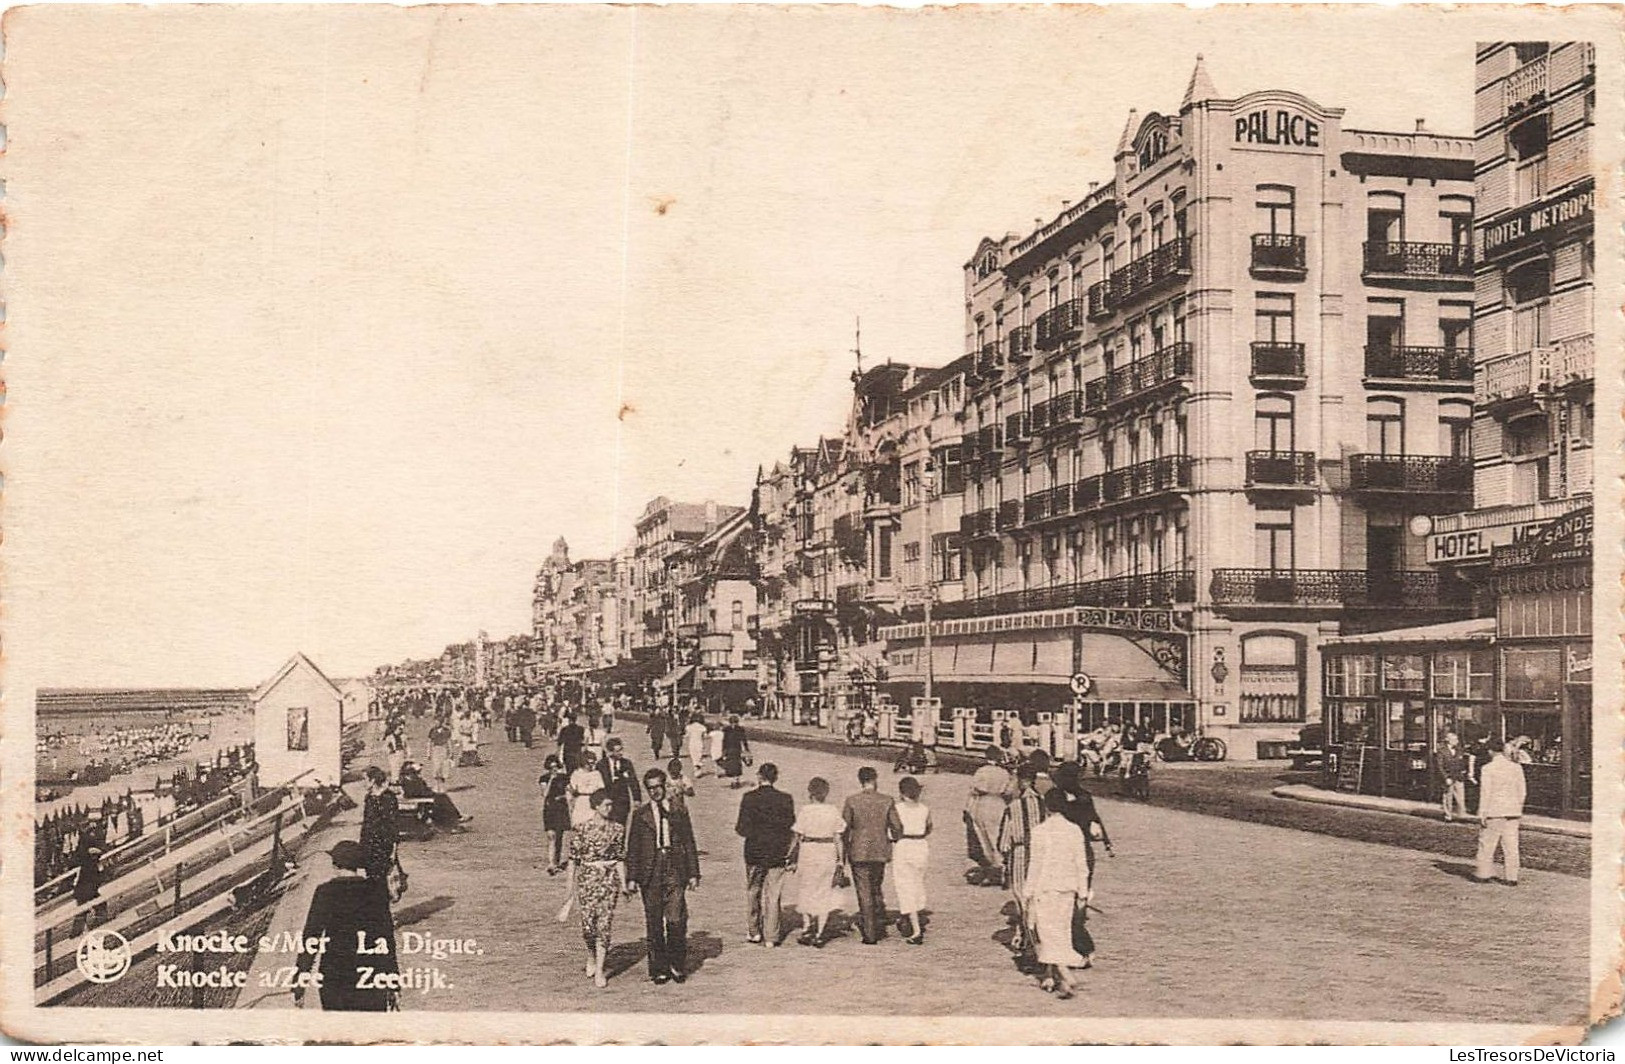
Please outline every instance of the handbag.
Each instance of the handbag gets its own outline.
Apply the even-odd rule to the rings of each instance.
[[[404,895],[408,887],[409,875],[404,869],[397,854],[394,859],[394,863],[387,874],[386,881],[392,900],[398,902]]]
[[[848,889],[851,885],[851,880],[849,875],[845,866],[838,864],[835,868],[833,876],[832,885],[838,889]]]
[[[1087,904],[1080,899],[1079,904],[1075,907],[1071,926],[1072,946],[1075,952],[1086,958],[1090,957],[1095,949],[1095,945],[1087,926]]]

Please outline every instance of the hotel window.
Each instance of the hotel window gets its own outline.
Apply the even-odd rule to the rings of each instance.
[[[1048,307],[1053,308],[1059,305],[1061,300],[1060,293],[1061,289],[1058,271],[1051,271],[1048,275],[1047,293],[1048,297]]]
[[[1472,347],[1472,304],[1441,301],[1439,311],[1439,330],[1442,347],[1452,351],[1469,351]]]
[[[733,600],[731,604],[731,629],[734,631],[741,631],[745,628],[743,602],[740,600]]]
[[[1255,339],[1264,342],[1283,344],[1294,342],[1295,333],[1294,296],[1289,293],[1260,292],[1255,295]]]
[[[1367,221],[1367,241],[1377,244],[1404,242],[1404,196],[1398,193],[1386,192],[1373,192],[1368,194]]]
[[[1404,301],[1392,299],[1372,299],[1367,301],[1367,332],[1366,343],[1369,350],[1387,352],[1404,345]]]
[[[1472,408],[1470,402],[1463,400],[1444,400],[1439,403],[1438,422],[1438,451],[1440,455],[1456,458],[1471,458],[1471,430]]]
[[[1129,261],[1135,261],[1141,257],[1144,249],[1143,244],[1142,221],[1138,216],[1129,221]]]
[[[1402,456],[1405,452],[1404,425],[1404,407],[1402,401],[1394,398],[1380,397],[1367,400],[1367,453],[1384,456]]]
[[[1115,524],[1108,522],[1101,526],[1099,532],[1101,573],[1108,578],[1117,574],[1116,539]]]
[[[893,573],[892,551],[895,532],[891,526],[883,526],[878,529],[877,542],[877,575],[879,579],[888,579],[892,577]]]
[[[965,483],[961,445],[950,445],[937,452],[937,470],[939,475],[936,479],[936,495],[956,495],[964,493]]]
[[[1166,219],[1164,209],[1160,203],[1150,208],[1150,219],[1151,243],[1153,248],[1160,247],[1166,242]]]
[[[1514,192],[1515,204],[1524,204],[1539,199],[1547,190],[1547,156],[1550,114],[1543,109],[1508,129],[1507,142],[1514,166]]]
[[[1031,291],[1029,287],[1024,287],[1021,291],[1021,311],[1018,325],[1028,325],[1032,320],[1032,316],[1031,306],[1032,300]]]
[[[1541,258],[1523,264],[1506,274],[1505,285],[1507,301],[1513,308],[1513,345],[1511,350],[1516,353],[1532,350],[1545,344],[1549,333],[1549,301],[1551,285],[1551,265],[1549,259]]]
[[[1116,468],[1116,441],[1115,434],[1112,430],[1108,430],[1101,435],[1100,444],[1104,471],[1110,471]]]
[[[1111,276],[1115,269],[1115,246],[1109,238],[1102,241],[1102,280],[1108,280]]]
[[[1068,269],[1069,285],[1071,298],[1082,298],[1085,294],[1085,288],[1081,258],[1075,257],[1069,261]]]
[[[1254,448],[1261,451],[1278,452],[1291,452],[1295,450],[1295,431],[1293,403],[1289,396],[1273,395],[1263,395],[1258,398],[1255,413],[1255,433]]]
[[[1031,574],[1032,562],[1032,541],[1028,539],[1021,539],[1017,544],[1020,583],[1020,588],[1025,589],[1032,586]]]
[[[918,505],[922,498],[921,463],[912,461],[904,466],[903,499],[903,505],[908,506]]]
[[[1293,508],[1258,508],[1255,519],[1255,567],[1273,572],[1290,571],[1294,568]]]
[[[1525,457],[1545,454],[1549,448],[1547,419],[1543,416],[1532,416],[1518,419],[1506,427],[1503,432],[1503,449],[1506,457]]]
[[[1257,206],[1259,213],[1260,232],[1273,236],[1288,236],[1295,235],[1294,189],[1288,186],[1260,185],[1257,189]]]
[[[939,580],[946,582],[957,582],[963,578],[963,558],[959,533],[943,533],[933,537],[933,551],[935,556],[934,569]]]

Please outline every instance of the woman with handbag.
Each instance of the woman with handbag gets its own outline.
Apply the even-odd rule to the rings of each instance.
[[[1064,999],[1073,997],[1075,988],[1070,970],[1089,967],[1092,959],[1074,949],[1074,928],[1079,909],[1087,906],[1091,897],[1089,864],[1082,831],[1064,815],[1069,798],[1059,787],[1045,796],[1045,811],[1051,814],[1031,828],[1029,863],[1024,888],[1027,909],[1037,940],[1037,961],[1047,969],[1040,986]]]
[[[840,809],[827,802],[830,788],[826,780],[815,776],[808,784],[808,800],[798,811],[792,828],[795,838],[788,866],[796,875],[798,895],[797,905],[805,920],[805,927],[797,942],[821,949],[827,940],[825,934],[828,915],[845,906],[845,893],[850,884],[843,865],[842,840],[845,824]]]

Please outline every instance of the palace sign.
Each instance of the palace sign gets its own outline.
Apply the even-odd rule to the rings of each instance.
[[[1279,147],[1321,148],[1321,128],[1318,122],[1303,115],[1283,109],[1265,109],[1238,116],[1234,119],[1235,141],[1239,144]]]

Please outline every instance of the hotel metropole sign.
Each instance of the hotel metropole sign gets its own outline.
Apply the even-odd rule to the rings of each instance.
[[[1523,208],[1485,225],[1480,231],[1479,261],[1490,262],[1517,253],[1537,244],[1551,241],[1591,222],[1595,199],[1594,182],[1589,177],[1565,192]]]

